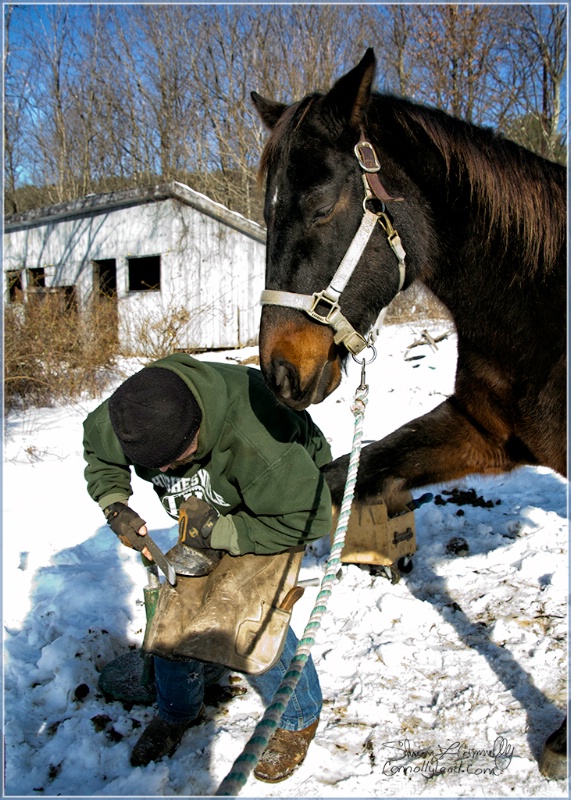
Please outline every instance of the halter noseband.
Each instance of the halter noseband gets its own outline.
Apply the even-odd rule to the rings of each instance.
[[[352,355],[357,355],[374,341],[373,333],[382,323],[387,307],[383,308],[367,339],[358,333],[340,310],[339,300],[378,222],[381,226],[398,261],[399,273],[399,286],[395,297],[400,293],[405,279],[405,252],[398,234],[385,211],[385,202],[404,199],[391,197],[382,184],[378,176],[380,164],[373,146],[362,136],[354,151],[363,173],[365,196],[363,203],[363,215],[360,225],[339,266],[327,288],[319,292],[308,295],[278,290],[264,290],[261,295],[261,305],[274,305],[293,308],[304,312],[313,319],[333,328],[335,344],[343,344]],[[382,211],[372,213],[365,204],[374,197],[381,201]]]

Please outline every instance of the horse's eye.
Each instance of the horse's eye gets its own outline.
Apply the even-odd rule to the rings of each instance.
[[[326,221],[328,217],[332,214],[335,205],[334,203],[318,209],[313,212],[312,224],[317,224],[317,223]]]

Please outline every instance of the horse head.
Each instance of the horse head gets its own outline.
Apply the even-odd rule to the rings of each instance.
[[[266,279],[260,330],[260,363],[264,378],[282,403],[299,410],[325,399],[340,383],[343,363],[350,353],[357,354],[366,344],[366,336],[380,313],[401,289],[404,278],[404,252],[401,261],[392,241],[388,247],[390,220],[383,203],[393,200],[378,179],[376,185],[363,180],[377,171],[375,150],[368,142],[362,143],[375,66],[375,54],[369,49],[360,63],[336,82],[327,94],[312,94],[289,106],[265,99],[253,91],[252,99],[264,124],[272,132],[262,154],[261,173],[266,175],[265,218],[267,229]],[[339,269],[349,248],[356,250],[350,270]],[[362,230],[367,212],[370,217],[366,237]]]

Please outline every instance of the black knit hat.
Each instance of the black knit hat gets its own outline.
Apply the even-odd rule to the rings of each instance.
[[[132,463],[149,468],[163,467],[178,459],[189,447],[199,428],[202,418],[202,413],[191,391],[183,379],[169,369],[156,367],[142,369],[125,381],[110,398],[108,405],[111,424],[125,454]]]

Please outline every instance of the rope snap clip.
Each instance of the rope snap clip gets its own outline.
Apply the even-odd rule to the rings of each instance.
[[[361,381],[357,391],[366,392],[369,388],[366,382],[366,366],[374,362],[377,356],[377,352],[375,346],[369,341],[366,348],[372,351],[372,356],[368,360],[364,357],[362,360],[353,355],[351,356],[356,363],[361,365]]]

